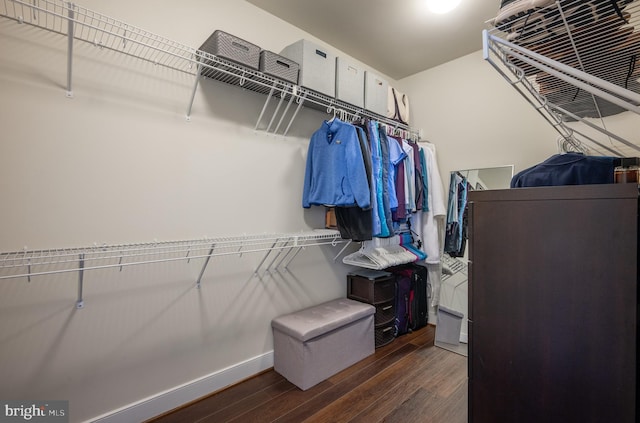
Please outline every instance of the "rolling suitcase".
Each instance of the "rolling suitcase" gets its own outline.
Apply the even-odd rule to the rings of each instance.
[[[412,296],[410,316],[410,329],[415,330],[421,328],[427,325],[428,321],[429,296],[428,277],[427,268],[421,265],[416,264],[412,264],[408,266],[412,270],[411,277],[411,283],[413,294]]]
[[[399,336],[408,332],[410,327],[411,297],[412,293],[411,288],[411,279],[410,272],[399,269],[395,269],[391,271],[393,272],[396,278],[395,313],[395,319],[394,330],[395,336]]]
[[[396,275],[396,335],[401,335],[410,331],[421,328],[427,325],[428,321],[429,293],[427,268],[421,265],[415,264],[410,264],[386,269]]]

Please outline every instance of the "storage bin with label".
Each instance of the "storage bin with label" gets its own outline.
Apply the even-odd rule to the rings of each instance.
[[[217,30],[201,45],[200,50],[214,55],[243,65],[256,70],[259,69],[260,54],[261,48],[258,46],[221,30]]]
[[[296,42],[284,48],[279,54],[299,64],[300,68],[298,81],[299,85],[326,95],[331,97],[335,97],[336,56],[323,47],[304,39]]]

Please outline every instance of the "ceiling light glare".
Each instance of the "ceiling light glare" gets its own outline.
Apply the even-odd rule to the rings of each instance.
[[[444,14],[449,12],[456,8],[460,4],[461,0],[426,0],[427,8],[432,12],[438,14]]]

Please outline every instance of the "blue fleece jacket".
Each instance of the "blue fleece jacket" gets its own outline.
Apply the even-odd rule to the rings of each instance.
[[[364,209],[370,208],[370,190],[363,158],[355,127],[338,119],[330,121],[325,121],[322,125],[311,137],[308,150],[302,204],[304,208],[308,208],[312,205],[357,206]]]

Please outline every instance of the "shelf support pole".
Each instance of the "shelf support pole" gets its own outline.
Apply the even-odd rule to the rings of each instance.
[[[80,309],[84,307],[83,294],[83,280],[84,272],[85,258],[85,254],[83,253],[79,255],[79,262],[78,285],[78,292],[76,304],[76,309]]]
[[[274,130],[274,134],[278,134],[277,133],[289,109],[295,98],[295,96],[292,92],[290,99],[285,108]],[[284,92],[283,95],[284,97]]]
[[[295,248],[299,248],[294,245],[290,245],[287,249],[286,252],[280,260],[274,267],[276,270],[282,267],[283,264],[287,259]]]
[[[201,280],[209,262],[213,253],[216,243],[212,244],[199,275],[197,281],[196,280],[196,285],[198,289],[201,287]]]
[[[298,246],[294,254],[289,257],[285,265],[284,264],[284,269],[288,271],[289,269],[288,270],[289,265],[296,257],[305,247],[303,246]]]
[[[307,92],[305,91],[303,95],[299,98],[298,105],[291,118],[283,134],[283,137],[286,136],[292,124],[300,110],[306,100]]]
[[[265,112],[268,105],[274,93],[275,89],[277,85],[277,81],[275,81],[271,88],[269,93],[266,99],[261,112],[259,116],[255,127],[254,130],[257,130]]]
[[[352,240],[349,240],[336,256],[335,256],[333,260],[336,261],[342,254],[352,242]]]
[[[277,268],[278,266],[274,266],[279,259],[280,259],[280,264],[285,257],[286,259],[286,257],[293,246],[288,246],[288,245],[290,241],[287,241],[283,247],[283,248],[279,249],[278,252],[268,265],[266,266],[266,270],[269,271],[274,268]],[[282,256],[284,257],[282,259],[279,258]],[[285,254],[285,248],[286,249],[286,253]]]
[[[192,108],[200,78],[201,65],[198,63],[196,67],[196,73],[192,91],[186,115],[186,120],[189,121],[191,120],[191,116]]]
[[[255,272],[253,273],[258,276],[259,270],[262,266],[273,250],[276,245],[279,241],[281,239],[277,238],[273,244],[271,246],[261,261],[256,268]]]
[[[281,97],[275,110],[272,116],[268,126],[265,132],[269,132],[279,111],[281,107],[285,97],[283,92],[282,91],[280,95]]]
[[[66,98],[73,98],[72,83],[72,73],[73,51],[74,27],[74,5],[71,1],[67,3],[68,9],[68,47],[67,70],[67,85]]]

